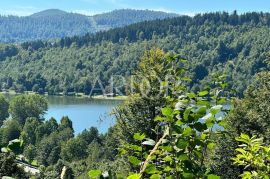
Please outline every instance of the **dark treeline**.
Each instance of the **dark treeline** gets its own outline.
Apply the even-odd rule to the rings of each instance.
[[[110,30],[106,32],[100,32],[94,35],[90,34],[83,36],[67,37],[53,43],[40,41],[28,42],[18,45],[1,45],[0,49],[0,68],[1,72],[0,79],[2,89],[11,89],[19,92],[28,91],[33,91],[41,93],[47,92],[50,94],[80,92],[89,94],[98,77],[103,84],[104,88],[108,88],[111,83],[111,77],[114,75],[120,75],[125,77],[129,77],[137,67],[139,59],[143,52],[151,47],[157,47],[162,49],[167,52],[174,52],[182,56],[187,58],[190,66],[189,74],[193,81],[190,85],[191,89],[197,91],[210,80],[210,74],[223,71],[228,75],[227,79],[231,88],[241,97],[247,86],[253,79],[255,73],[268,67],[264,62],[268,54],[270,43],[269,37],[270,13],[248,13],[238,16],[236,12],[231,14],[225,13],[213,13],[198,15],[194,17],[183,16],[171,19],[150,21],[134,24],[126,27]],[[119,90],[124,94],[126,90],[123,85]]]
[[[80,37],[71,37],[63,38],[59,43],[60,46],[69,46],[76,41],[77,46],[88,45],[92,45],[100,42],[104,40],[112,41],[113,43],[117,43],[122,39],[126,39],[130,42],[135,42],[138,40],[149,40],[153,38],[153,35],[162,35],[163,37],[170,34],[177,34],[180,32],[184,33],[189,31],[192,26],[201,26],[207,24],[216,26],[225,25],[237,26],[247,24],[259,25],[263,25],[270,26],[270,13],[256,13],[256,12],[239,15],[235,11],[231,14],[225,12],[221,13],[215,13],[199,14],[194,17],[184,16],[172,18],[164,20],[147,21],[130,25],[126,27],[122,28],[117,28],[110,30],[107,32],[99,32],[94,35],[90,34]]]

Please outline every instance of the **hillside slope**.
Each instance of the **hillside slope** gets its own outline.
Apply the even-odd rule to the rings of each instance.
[[[79,37],[64,38],[55,43],[44,43],[40,41],[24,43],[18,46],[12,45],[2,45],[0,48],[0,81],[3,89],[13,89],[19,91],[30,90],[43,92],[45,91],[52,94],[60,92],[80,92],[89,93],[97,77],[102,81],[104,88],[109,86],[112,75],[130,76],[137,67],[138,62],[144,51],[151,48],[156,47],[160,48],[167,52],[176,53],[187,59],[190,66],[190,70],[189,74],[193,81],[190,86],[194,90],[198,90],[209,83],[211,80],[211,76],[214,72],[221,73],[225,72],[231,89],[241,96],[249,83],[251,83],[255,74],[260,71],[268,67],[264,62],[268,57],[268,53],[270,50],[270,39],[265,37],[270,37],[270,14],[266,13],[251,13],[243,15],[220,13],[198,15],[192,18],[186,16],[163,20],[158,20],[134,24],[126,27],[114,29],[104,32],[100,32],[94,35],[89,34]],[[121,86],[121,80],[117,80],[116,85]],[[126,91],[123,86],[118,88],[123,92]]]
[[[172,14],[161,12],[152,11],[146,10],[116,10],[109,13],[101,14],[93,16],[87,16],[79,14],[73,13],[67,13],[67,12],[55,9],[50,9],[40,12],[36,13],[30,16],[25,17],[9,16],[0,16],[0,42],[20,42],[36,40],[41,39],[47,39],[58,38],[77,35],[83,35],[87,33],[92,33],[103,30],[107,30],[116,27],[122,27],[134,23],[148,20],[161,19],[178,16],[176,14]]]

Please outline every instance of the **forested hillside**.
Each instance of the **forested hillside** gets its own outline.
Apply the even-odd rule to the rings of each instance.
[[[265,38],[270,35],[270,13],[249,13],[238,16],[236,12],[232,14],[224,13],[212,13],[200,15],[193,17],[183,16],[175,18],[163,20],[158,20],[134,24],[126,27],[113,29],[106,32],[99,32],[95,35],[89,34],[81,37],[77,36],[69,38],[64,38],[54,43],[38,41],[24,43],[20,45],[1,45],[0,49],[0,80],[2,85],[2,89],[13,89],[17,91],[33,90],[41,93],[46,92],[53,94],[61,92],[82,92],[89,94],[94,81],[98,76],[105,87],[109,86],[112,75],[130,76],[137,67],[139,58],[145,50],[154,47],[158,47],[167,52],[175,52],[188,60],[189,68],[189,75],[193,81],[190,85],[191,89],[198,90],[204,86],[210,79],[212,72],[223,72],[227,74],[227,80],[231,89],[241,96],[249,83],[253,80],[253,76],[261,70],[267,68],[264,61],[268,55],[270,44],[270,38]],[[126,92],[123,87],[121,92]]]
[[[64,116],[59,123],[53,118],[44,121],[44,115],[48,109],[48,103],[45,97],[36,94],[28,95],[18,95],[9,100],[0,94],[0,149],[0,176],[10,176],[23,179],[34,178],[50,179],[54,178],[99,179],[105,178],[116,179],[141,179],[148,178],[153,179],[170,178],[193,179],[248,178],[263,178],[267,179],[270,174],[269,118],[270,114],[269,104],[270,100],[270,73],[266,70],[257,74],[256,79],[247,89],[242,99],[235,98],[226,80],[226,75],[216,73],[208,83],[209,86],[197,92],[190,91],[187,87],[190,80],[187,75],[189,68],[186,60],[175,54],[167,54],[161,50],[155,48],[144,52],[140,60],[138,68],[134,73],[133,91],[123,103],[114,109],[112,113],[116,118],[115,125],[110,128],[106,134],[100,134],[96,128],[85,126],[87,128],[75,137],[72,120]],[[27,173],[18,165],[18,161],[34,165],[39,173]],[[228,107],[229,102],[232,106]]]
[[[68,13],[60,10],[54,9],[49,9],[26,17],[8,16],[0,16],[0,42],[21,42],[33,40],[58,38],[77,35],[83,35],[87,33],[92,33],[97,32],[103,30],[107,30],[116,27],[120,27],[134,23],[148,20],[161,19],[178,16],[177,14],[173,14],[162,12],[153,11],[147,10],[132,10],[128,9],[124,10],[116,10],[108,13],[100,14],[93,16],[87,16],[79,14],[73,13]]]

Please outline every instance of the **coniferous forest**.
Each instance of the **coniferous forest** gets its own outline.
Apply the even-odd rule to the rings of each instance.
[[[91,87],[97,77],[103,81],[105,87],[110,85],[110,80],[112,75],[130,76],[138,66],[138,62],[144,51],[152,47],[160,48],[167,52],[173,52],[179,54],[188,60],[189,68],[189,76],[193,81],[190,85],[191,89],[196,91],[202,88],[209,80],[209,74],[216,72],[224,72],[228,73],[227,80],[230,86],[238,96],[243,96],[244,91],[248,85],[253,80],[256,73],[267,68],[265,60],[269,51],[269,39],[264,37],[269,36],[270,15],[267,13],[249,13],[242,15],[222,13],[217,13],[198,15],[192,18],[185,16],[176,18],[139,23],[125,27],[83,36],[67,37],[54,42],[39,41],[27,42],[17,45],[1,45],[0,58],[1,69],[0,80],[2,85],[2,89],[12,89],[20,92],[25,91],[38,91],[42,93],[47,92],[51,94],[74,92],[89,94]],[[125,89],[121,89],[121,93],[125,93]]]
[[[27,16],[22,17],[18,16],[0,16],[0,42],[5,43],[20,42],[31,41],[39,39],[47,39],[47,40],[70,36],[79,35],[83,35],[86,33],[93,33],[106,30],[117,27],[122,27],[133,23],[158,19],[163,19],[178,16],[177,14],[171,13],[167,13],[158,11],[125,9],[119,10],[115,10],[111,12],[99,14],[91,16],[84,15],[76,13],[70,13],[56,9],[49,9]]]
[[[0,175],[23,179],[33,178],[42,179],[102,178],[117,179],[125,178],[134,179],[148,178],[153,179],[165,178],[172,179],[232,179],[237,178],[250,179],[257,178],[268,179],[270,175],[270,107],[270,75],[269,71],[270,47],[270,13],[251,12],[242,14],[222,12],[198,14],[193,17],[187,16],[179,16],[175,17],[150,11],[137,11],[141,16],[131,15],[122,21],[118,22],[120,10],[100,16],[93,16],[99,24],[106,26],[111,23],[105,31],[88,32],[80,26],[81,33],[68,33],[62,36],[38,35],[39,39],[28,37],[13,40],[22,43],[1,43],[0,48],[0,83],[2,92],[14,91],[19,94],[12,98],[0,95]],[[111,86],[116,83],[117,89],[113,89],[119,95],[126,95],[127,99],[111,111],[116,123],[105,133],[101,133],[96,127],[88,126],[80,134],[75,134],[72,119],[65,115],[59,122],[54,118],[44,119],[49,106],[45,95],[65,95],[83,93],[88,96],[93,88],[103,86],[107,93]],[[44,17],[48,11],[38,14],[34,14],[32,18]],[[38,172],[34,174],[25,170],[26,165]],[[65,12],[53,11],[63,15],[63,21],[67,18]],[[115,77],[125,77],[126,82]],[[68,14],[78,18],[82,18],[75,14]],[[134,16],[139,18],[131,23]],[[143,21],[147,15],[149,21]],[[23,94],[30,91],[35,94]],[[7,19],[16,17],[1,17]],[[41,20],[41,25],[46,24]]]

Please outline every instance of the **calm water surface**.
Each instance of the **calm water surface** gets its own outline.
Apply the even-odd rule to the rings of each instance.
[[[63,116],[68,116],[72,120],[74,129],[76,134],[80,133],[85,129],[87,129],[93,126],[98,128],[101,133],[107,132],[108,128],[114,124],[114,117],[110,115],[111,110],[122,102],[121,101],[113,100],[99,100],[80,98],[72,97],[68,97],[48,96],[49,108],[45,117],[47,119],[53,117],[59,122]]]

